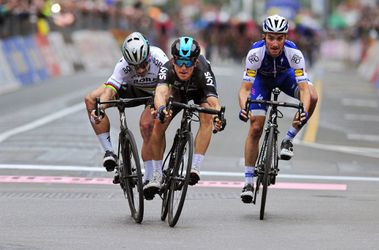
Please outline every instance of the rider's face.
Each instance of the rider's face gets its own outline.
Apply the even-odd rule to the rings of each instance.
[[[276,57],[280,55],[282,52],[287,35],[285,34],[271,33],[267,33],[264,35],[264,39],[266,42],[266,47],[268,52],[272,57]]]
[[[149,66],[149,62],[147,61],[142,62],[141,64],[137,65],[130,65],[134,70],[138,76],[143,76],[147,73]]]
[[[189,80],[192,75],[193,72],[195,67],[195,64],[191,65],[193,66],[188,67],[184,64],[183,64],[180,66],[179,66],[175,63],[173,63],[174,67],[174,69],[177,75],[181,81],[184,81]]]

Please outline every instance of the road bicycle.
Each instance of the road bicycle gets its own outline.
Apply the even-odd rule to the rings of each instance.
[[[141,223],[143,219],[144,209],[143,183],[141,165],[137,145],[132,132],[127,126],[127,122],[125,109],[145,104],[150,101],[153,97],[142,97],[138,98],[121,98],[116,100],[102,101],[98,98],[96,98],[95,111],[97,115],[101,115],[100,105],[109,105],[112,107],[117,107],[119,112],[120,122],[120,129],[118,141],[118,157],[119,161],[116,167],[116,175],[118,172],[120,186],[124,193],[124,196],[127,198],[132,218],[134,219],[136,223]]]
[[[168,111],[173,107],[181,108],[183,111],[180,128],[176,132],[171,149],[165,158],[162,169],[163,174],[162,179],[162,184],[159,195],[162,199],[161,214],[161,220],[164,221],[168,214],[168,223],[171,227],[175,226],[181,214],[184,203],[190,179],[190,175],[193,153],[193,135],[191,131],[191,125],[192,121],[199,121],[197,113],[203,113],[216,115],[221,121],[225,121],[224,117],[225,107],[222,107],[220,111],[213,109],[205,108],[195,104],[188,104],[175,102],[170,98],[167,107]],[[216,133],[215,129],[212,133]],[[165,163],[168,159],[168,164]]]
[[[272,90],[273,100],[252,100],[248,98],[245,105],[246,112],[248,113],[250,104],[255,103],[269,106],[268,116],[264,133],[264,139],[262,143],[258,157],[254,176],[256,176],[256,183],[252,202],[256,205],[257,195],[262,187],[260,214],[260,220],[264,219],[265,208],[268,186],[275,184],[277,175],[279,171],[278,162],[279,160],[277,139],[279,133],[277,119],[279,118],[283,118],[283,114],[278,109],[278,107],[286,107],[298,109],[299,114],[303,113],[304,109],[301,102],[297,104],[293,103],[283,102],[278,101],[278,97],[281,92],[279,88],[275,88]]]

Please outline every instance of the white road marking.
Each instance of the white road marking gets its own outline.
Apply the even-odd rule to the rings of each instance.
[[[379,122],[379,116],[375,115],[357,114],[345,114],[344,117],[345,120],[355,121],[362,122],[367,122],[365,121],[374,122]]]
[[[362,99],[344,98],[342,100],[342,104],[345,106],[365,107],[377,108],[379,106],[377,101],[376,100]]]
[[[379,158],[379,150],[378,148],[358,147],[347,146],[337,145],[321,144],[317,143],[310,143],[302,142],[296,143],[296,141],[294,141],[295,144],[299,144],[300,145],[318,149],[322,150],[339,152],[343,153],[359,155],[371,157],[375,158]]]
[[[0,164],[0,169],[5,170],[5,169],[20,170],[38,170],[55,171],[59,171],[88,172],[102,172],[106,173],[103,167],[99,167],[77,166],[66,166],[44,165],[30,165],[4,164]],[[297,179],[320,180],[347,181],[354,181],[375,182],[379,182],[379,177],[370,177],[348,176],[333,176],[311,175],[307,175],[285,174],[279,174],[277,179]],[[243,172],[230,172],[202,171],[200,175],[207,176],[213,176],[234,177],[238,177],[243,178]]]
[[[379,142],[379,135],[373,134],[347,134],[347,138],[350,140],[352,140],[367,141],[372,142]]]
[[[31,130],[44,125],[51,122],[66,116],[68,115],[79,111],[85,109],[85,106],[83,102],[77,104],[64,109],[58,111],[52,114],[48,115],[29,123],[22,126],[17,127],[7,131],[0,134],[0,143],[12,136]]]

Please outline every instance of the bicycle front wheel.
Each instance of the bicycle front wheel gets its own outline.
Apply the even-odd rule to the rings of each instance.
[[[273,160],[275,145],[275,128],[271,127],[268,134],[266,146],[265,151],[265,155],[263,163],[264,165],[264,172],[261,180],[262,188],[261,204],[260,211],[260,220],[264,220],[265,207],[268,188],[269,183],[270,179],[270,173]]]
[[[189,132],[182,138],[181,138],[176,149],[176,155],[172,174],[170,184],[169,194],[168,209],[168,222],[171,227],[175,226],[180,216],[184,204],[189,182],[190,172],[192,163],[193,151],[193,137],[191,132]]]
[[[129,206],[132,218],[138,223],[141,223],[143,219],[144,207],[143,185],[142,178],[141,166],[138,151],[135,140],[133,134],[129,131],[127,131],[124,136],[120,136],[120,144],[121,148],[120,157],[121,155],[120,164],[120,184],[128,201]]]

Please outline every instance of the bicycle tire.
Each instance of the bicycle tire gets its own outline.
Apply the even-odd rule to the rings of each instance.
[[[172,172],[172,177],[170,181],[169,197],[168,204],[168,223],[171,227],[175,226],[181,214],[185,200],[189,182],[190,172],[192,164],[193,150],[193,136],[191,132],[187,132],[184,137],[182,137],[177,146],[175,154],[176,154],[174,163],[175,165]]]
[[[120,163],[120,184],[128,201],[130,212],[132,217],[136,223],[141,223],[143,219],[144,209],[144,202],[143,189],[142,174],[140,160],[136,143],[133,134],[128,130],[125,134],[120,136],[120,144],[121,148],[120,155],[121,156]]]
[[[264,165],[264,171],[263,176],[261,181],[262,185],[261,205],[260,210],[260,220],[263,220],[264,218],[265,209],[266,201],[267,194],[270,177],[269,177],[271,169],[273,157],[274,143],[274,139],[275,128],[271,127],[268,134],[265,152]]]

